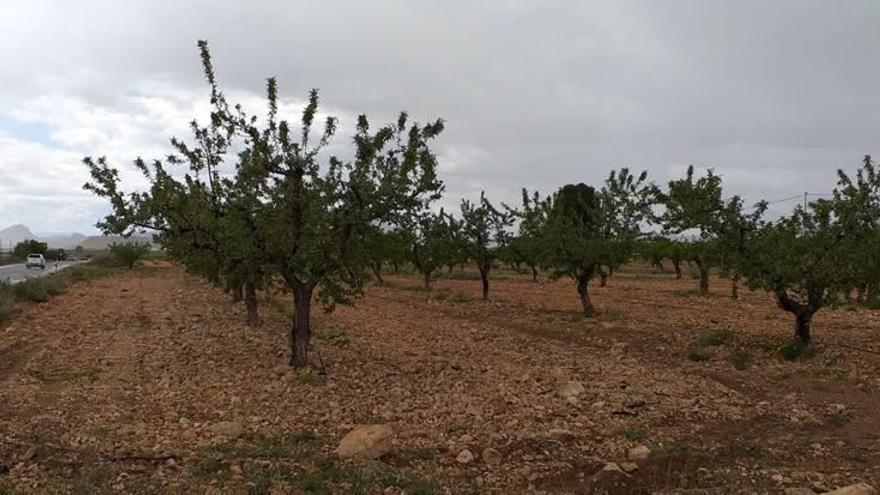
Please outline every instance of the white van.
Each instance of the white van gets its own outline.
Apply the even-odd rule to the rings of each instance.
[[[26,268],[37,267],[42,268],[40,269],[45,269],[45,257],[41,254],[29,254],[26,259]]]

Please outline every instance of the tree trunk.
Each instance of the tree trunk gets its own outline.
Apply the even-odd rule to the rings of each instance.
[[[489,272],[491,268],[491,264],[484,264],[479,267],[482,285],[482,297],[483,301],[488,300],[489,288]]]
[[[739,299],[738,286],[738,281],[739,280],[735,279],[732,281],[731,292],[731,297],[734,301]]]
[[[242,301],[243,299],[243,287],[240,285],[236,285],[232,287],[231,291],[232,293],[233,303],[237,303]]]
[[[700,276],[699,289],[700,294],[709,294],[709,268],[703,263],[698,261],[697,264]]]
[[[681,262],[678,260],[672,260],[676,277],[676,279],[683,279],[682,275]]]
[[[424,274],[424,287],[427,291],[431,289],[431,274],[432,273],[428,272]]]
[[[814,314],[807,310],[795,314],[796,319],[795,332],[796,339],[799,339],[802,344],[806,346],[810,345],[811,341],[811,324],[813,315]]]
[[[532,276],[532,281],[536,283],[538,282],[538,272],[535,266],[531,266]]]
[[[588,287],[589,282],[592,277],[592,273],[581,273],[577,279],[577,288],[580,298],[584,315],[588,317],[591,317],[595,315],[595,310],[590,297]]]
[[[309,283],[298,283],[293,289],[295,313],[291,336],[292,353],[291,358],[291,365],[295,368],[302,368],[308,364],[308,354],[310,346],[311,331],[310,330],[310,312],[312,296],[314,286]]]
[[[794,314],[795,316],[795,336],[803,345],[807,346],[811,344],[811,325],[813,316],[823,305],[825,290],[824,288],[809,287],[808,292],[808,299],[806,303],[800,302],[790,297],[785,289],[777,289],[776,296],[779,307]]]
[[[604,270],[600,269],[599,271],[600,281],[600,287],[606,287],[607,283],[608,275]]]
[[[374,273],[377,283],[384,284],[384,280],[382,276],[382,261],[377,261],[372,264],[372,269]]]
[[[244,300],[247,311],[247,318],[249,326],[259,326],[260,322],[258,312],[258,304],[255,286],[253,282],[248,282],[245,286],[245,291]]]

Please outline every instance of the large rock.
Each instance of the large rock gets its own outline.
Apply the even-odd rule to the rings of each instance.
[[[836,489],[827,493],[826,495],[876,495],[877,491],[874,487],[866,483],[859,483]]]
[[[647,458],[651,454],[651,450],[646,446],[640,445],[629,450],[628,455],[628,459],[633,460],[642,460]]]
[[[390,426],[382,424],[376,424],[372,425],[358,426],[342,438],[335,452],[336,456],[342,459],[376,459],[386,454],[391,450],[394,434]]]

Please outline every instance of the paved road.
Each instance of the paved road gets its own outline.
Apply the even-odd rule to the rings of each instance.
[[[68,261],[56,262],[48,261],[45,269],[35,268],[27,268],[24,263],[10,265],[0,266],[0,281],[7,282],[14,284],[25,280],[31,278],[52,274],[74,265],[83,263],[86,261]]]

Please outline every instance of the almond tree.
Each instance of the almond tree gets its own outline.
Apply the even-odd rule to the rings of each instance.
[[[441,209],[439,213],[424,211],[417,213],[407,220],[404,229],[408,238],[410,261],[423,277],[425,289],[431,289],[431,278],[436,271],[449,264],[453,263],[459,259],[458,251],[461,246],[458,234],[459,224]]]
[[[795,336],[804,346],[812,342],[812,318],[823,307],[835,304],[865,281],[865,274],[854,268],[860,265],[860,260],[879,256],[868,241],[877,234],[880,223],[880,177],[870,157],[866,157],[862,166],[853,178],[839,169],[838,182],[831,199],[823,199],[797,206],[791,214],[774,221],[764,222],[758,229],[742,231],[741,253],[738,257],[737,267],[751,288],[761,288],[773,293],[780,308],[793,314],[795,318]]]
[[[709,292],[709,275],[711,268],[719,264],[721,257],[721,248],[717,240],[716,230],[719,213],[723,207],[721,177],[714,174],[711,169],[702,177],[694,178],[694,166],[689,166],[684,178],[675,180],[669,182],[667,191],[659,197],[666,210],[661,217],[665,232],[669,234],[693,233],[693,238],[686,240],[684,245],[685,259],[696,264],[700,274],[699,290],[703,295]]]
[[[641,233],[641,223],[650,217],[652,204],[656,194],[656,187],[648,181],[646,171],[635,177],[626,167],[616,171],[612,171],[600,192],[585,184],[567,185],[558,190],[549,200],[547,220],[543,235],[543,262],[550,270],[554,278],[568,276],[575,280],[583,311],[586,316],[593,316],[595,311],[588,289],[589,282],[597,275],[601,265],[609,266],[618,263],[621,258],[631,256]]]
[[[487,300],[489,292],[489,273],[498,254],[508,243],[508,234],[506,230],[511,224],[510,216],[494,207],[485,196],[485,192],[481,192],[479,204],[474,204],[465,198],[461,203],[461,214],[460,235],[461,247],[469,259],[476,263],[481,277],[483,300]]]
[[[522,263],[530,268],[533,282],[538,282],[538,266],[540,265],[543,247],[542,240],[542,233],[545,226],[547,215],[546,207],[547,202],[541,198],[537,190],[530,195],[524,187],[522,193],[522,203],[520,208],[513,208],[503,205],[509,216],[518,221],[517,232],[508,240],[506,252],[513,263]]]
[[[206,179],[188,175],[184,182],[172,180],[160,165],[155,169],[163,178],[154,182],[150,192],[127,197],[115,193],[119,175],[105,166],[92,167],[92,174],[99,186],[92,189],[109,199],[123,215],[108,219],[107,225],[137,226],[143,218],[156,218],[161,241],[182,248],[192,260],[196,248],[219,253],[220,260],[231,260],[228,252],[244,255],[268,272],[279,273],[294,297],[294,320],[291,332],[291,366],[306,366],[311,339],[311,305],[315,293],[328,311],[338,304],[349,304],[361,293],[366,271],[363,237],[369,226],[388,222],[399,212],[409,210],[439,196],[442,185],[435,175],[436,159],[427,144],[444,129],[441,120],[426,125],[410,124],[404,112],[395,122],[372,132],[366,116],[359,116],[354,137],[355,153],[351,162],[330,156],[323,167],[321,158],[337,127],[337,119],[328,116],[318,137],[312,132],[318,113],[318,92],[312,90],[295,131],[289,122],[278,118],[278,94],[274,78],[267,81],[267,116],[261,121],[245,112],[240,105],[229,106],[216,81],[206,41],[198,42],[213,107],[211,121],[218,135],[239,139],[240,156],[230,177],[222,181],[211,152],[214,142],[208,141],[190,162],[190,169],[205,172]],[[239,229],[231,229],[220,236],[226,218],[240,220]],[[206,207],[210,213],[216,206],[218,214],[201,213]],[[241,214],[228,216],[226,207]],[[246,243],[242,243],[241,232],[247,232]],[[203,190],[215,191],[214,195],[201,194]],[[230,265],[220,263],[220,272]]]

